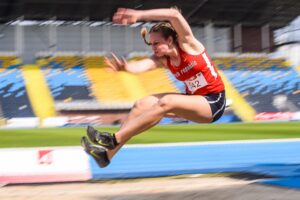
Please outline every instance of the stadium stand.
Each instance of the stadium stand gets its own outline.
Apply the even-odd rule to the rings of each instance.
[[[136,75],[140,81],[140,82],[145,89],[145,95],[149,95],[158,93],[169,92],[180,92],[181,90],[175,85],[174,84],[173,80],[168,71],[163,68],[157,68],[159,69],[152,70],[144,73],[136,74]],[[128,56],[129,60],[139,60],[144,58],[150,55],[139,55],[137,53],[133,54],[129,54]]]
[[[35,115],[32,109],[27,93],[25,86],[24,80],[22,75],[21,66],[21,60],[14,56],[0,56],[0,73],[1,71],[0,78],[0,104],[2,107],[3,116],[6,118],[21,117],[34,117]]]
[[[173,84],[171,76],[167,73],[169,72],[163,68],[160,68],[143,73],[141,73],[136,75],[140,81],[140,82],[145,89],[145,95],[149,95],[154,94],[166,92],[180,92],[181,90]],[[130,60],[139,60],[144,58],[146,57],[141,55],[139,56],[134,56],[129,59]]]
[[[70,55],[57,55],[50,57],[38,58],[37,63],[40,67],[34,67],[42,71],[43,77],[56,105],[57,110],[59,102],[63,102],[65,107],[70,106],[76,108],[77,104],[82,104],[85,100],[97,102],[104,108],[114,104],[119,105],[125,105],[117,108],[124,108],[128,109],[134,101],[147,95],[165,92],[184,92],[185,88],[184,84],[178,81],[166,70],[162,68],[139,74],[133,74],[122,72],[111,72],[105,67],[104,60],[104,56],[96,55],[86,55],[82,56]],[[264,55],[247,55],[240,55],[217,57],[213,59],[216,65],[220,70],[220,74],[223,78],[227,88],[227,98],[232,99],[236,106],[232,106],[234,112],[227,117],[241,118],[244,122],[253,120],[256,113],[267,112],[294,112],[298,111],[300,107],[299,96],[300,86],[299,73],[296,68],[292,68],[284,59],[271,59]],[[26,68],[24,65],[22,74],[20,62],[14,57],[2,57],[0,62],[2,72],[0,77],[1,83],[1,103],[3,106],[3,114],[5,118],[34,116],[35,114],[40,117],[37,113],[37,109],[30,106],[30,102],[32,98],[28,93],[30,90],[30,80],[26,74],[29,69],[33,69],[33,66]],[[88,110],[92,107],[89,105],[78,110]],[[52,113],[45,116],[55,116],[54,103]],[[130,59],[142,59],[141,55]],[[25,91],[24,78],[27,83]],[[22,101],[16,100],[22,96]],[[30,77],[34,74],[31,70]],[[96,106],[94,110],[101,108]],[[243,107],[243,112],[239,108]],[[72,103],[76,103],[75,107]],[[17,102],[13,104],[10,102]]]
[[[2,106],[1,104],[0,106],[0,126],[3,126],[5,123],[5,119],[3,115]]]
[[[56,116],[54,101],[48,86],[45,79],[44,75],[38,65],[24,65],[22,68],[23,75],[26,85],[26,89],[33,109],[36,116],[42,119],[47,117],[51,117]]]
[[[271,59],[267,57],[249,57],[226,57],[214,59],[215,64],[223,71],[226,76],[240,93],[257,112],[282,112],[286,111],[293,112],[300,110],[299,94],[300,84],[300,78],[298,72],[292,67],[287,64],[284,59]]]
[[[91,82],[92,83],[91,88],[93,92],[93,93],[99,102],[105,102],[103,103],[112,102],[121,103],[125,102],[129,102],[133,100],[128,93],[122,81],[119,76],[120,73],[115,74],[115,73],[108,71],[104,66],[104,57],[102,56],[90,56],[92,57],[88,57],[84,58],[84,62],[86,69],[87,76]]]
[[[220,69],[219,72],[219,73],[223,80],[226,90],[227,106],[230,101],[231,101],[231,105],[230,107],[238,117],[244,121],[253,121],[254,117],[255,119],[256,112],[252,106],[250,105],[249,104],[238,91],[226,76]],[[237,116],[233,116],[234,119]]]
[[[172,82],[169,76],[168,77],[168,73],[165,69],[159,68],[158,69],[143,73],[139,74],[138,76],[142,84],[145,88],[147,96],[148,95],[157,93],[170,92],[179,92],[179,90]]]
[[[41,65],[41,66],[50,89],[55,101],[60,100],[69,102],[75,100],[87,100],[94,99],[89,89],[90,83],[85,74],[85,69],[83,65],[82,61],[74,56],[54,56],[56,57],[44,58],[43,60],[39,60],[39,63],[45,63]]]
[[[179,91],[182,93],[186,92],[185,91],[185,84],[180,81],[178,81],[174,75],[169,71],[166,71],[167,75],[168,75],[170,80],[172,83],[177,89]]]
[[[87,70],[87,74],[93,84],[92,85],[92,89],[95,95],[100,102],[114,102],[118,103],[127,102],[132,102],[147,95],[164,92],[177,92],[178,90],[172,84],[169,78],[164,69],[158,69],[143,73],[137,74],[133,74],[122,72],[112,72],[108,70],[105,66],[103,61],[105,57],[87,57],[83,59]],[[130,60],[139,59],[142,57],[136,57]]]

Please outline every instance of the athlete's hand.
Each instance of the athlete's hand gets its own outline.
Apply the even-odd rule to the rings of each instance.
[[[139,12],[138,10],[123,8],[118,8],[117,12],[114,13],[113,18],[113,22],[119,24],[127,25],[129,24],[133,24],[137,22],[139,17]]]
[[[106,64],[109,68],[110,70],[115,71],[127,71],[128,67],[128,64],[125,58],[123,57],[122,56],[121,60],[113,53],[111,53],[111,54],[113,58],[111,59],[110,59],[106,57],[105,56],[105,60],[104,60]]]

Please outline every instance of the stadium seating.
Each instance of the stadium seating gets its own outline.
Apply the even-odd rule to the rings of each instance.
[[[146,95],[164,92],[185,92],[185,85],[179,81],[165,69],[159,69],[135,75],[122,72],[111,72],[105,67],[103,55],[77,57],[75,56],[58,56],[49,58],[43,68],[47,80],[55,100],[63,100],[68,101],[82,99],[90,99],[95,98],[101,103],[121,103],[132,102]],[[226,76],[254,109],[258,112],[266,112],[293,111],[298,110],[300,106],[298,101],[299,89],[299,81],[298,72],[294,69],[286,65],[285,59],[270,59],[266,56],[259,55],[254,57],[248,56],[221,57],[213,59],[216,65]],[[131,60],[137,60],[143,58],[142,56],[131,58]]]
[[[51,57],[47,59],[45,58],[39,61],[39,63],[43,63],[41,66],[50,89],[55,101],[67,101],[65,102],[76,100],[87,100],[94,99],[89,89],[90,83],[88,79],[86,78],[85,69],[81,60],[74,56],[54,56],[56,57]]]
[[[5,123],[5,119],[3,115],[2,106],[0,103],[0,126],[4,125]]]
[[[83,59],[87,70],[87,74],[93,84],[92,85],[92,89],[95,95],[100,102],[113,102],[117,103],[128,102],[132,102],[147,95],[164,92],[177,92],[178,90],[172,84],[169,78],[164,69],[158,69],[143,73],[133,75],[133,74],[122,72],[112,72],[107,69],[104,64],[104,57],[87,57]],[[131,58],[134,59],[139,59],[142,57]]]
[[[217,67],[222,70],[227,77],[244,97],[252,107],[253,106],[257,112],[272,112],[287,111],[294,112],[300,109],[299,95],[300,85],[300,78],[298,72],[293,68],[287,65],[284,59],[271,59],[267,57],[226,57],[222,58],[215,58],[214,61]]]
[[[126,102],[131,100],[128,94],[126,88],[125,90],[124,85],[120,80],[119,76],[114,73],[107,70],[104,65],[104,57],[102,56],[90,56],[84,58],[84,64],[86,68],[86,72],[88,77],[92,84],[90,89],[94,92],[93,93],[99,102],[114,102],[119,103]]]
[[[172,83],[177,89],[179,91],[182,93],[185,93],[185,84],[182,82],[177,80],[175,76],[169,71],[166,71],[166,72],[169,77],[169,79]]]
[[[157,93],[170,92],[179,92],[179,91],[175,85],[173,85],[165,69],[160,68],[158,69],[147,72],[139,74],[138,76],[142,84],[145,88],[148,95]]]
[[[47,83],[55,102],[80,102],[83,100],[92,100],[103,105],[110,104],[122,104],[131,105],[136,100],[146,95],[165,92],[184,92],[185,88],[184,84],[176,79],[170,72],[162,68],[139,74],[132,74],[124,72],[113,72],[108,70],[104,63],[104,57],[100,55],[87,55],[83,56],[67,55],[56,55],[58,56],[40,58],[37,62],[41,68]],[[249,57],[251,56],[233,56],[229,57],[218,57],[213,59],[216,65],[244,98],[255,110],[258,113],[263,112],[298,111],[300,107],[299,97],[300,91],[300,83],[299,72],[287,64],[284,59],[271,59],[265,56]],[[2,56],[0,59],[1,72],[0,79],[1,84],[0,93],[0,102],[2,106],[3,116],[7,118],[16,117],[29,117],[34,115],[25,87],[23,74],[21,70],[21,63],[16,57],[10,56]],[[143,58],[142,56],[130,58],[134,60]]]
[[[23,117],[35,117],[26,91],[24,80],[22,74],[21,68],[21,64],[20,60],[16,57],[12,56],[0,56],[0,96],[0,105],[2,105],[2,110],[4,118]]]
[[[172,77],[170,76],[168,71],[162,68],[160,68],[147,72],[141,73],[136,75],[139,79],[142,85],[145,89],[146,95],[157,94],[155,93],[172,92],[179,92],[180,90],[177,86],[173,84]],[[137,56],[132,58],[128,60],[139,60],[145,58],[142,56]]]

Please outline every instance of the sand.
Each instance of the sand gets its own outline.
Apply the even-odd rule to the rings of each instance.
[[[236,179],[227,177],[203,177],[199,176],[193,177],[189,177],[177,177],[142,179],[121,180],[105,181],[93,183],[89,182],[83,183],[67,183],[51,184],[25,185],[5,186],[0,188],[0,199],[3,200],[86,200],[181,200],[185,199],[192,200],[196,199],[207,200],[294,200],[300,200],[300,190],[276,187],[257,184],[253,181]]]

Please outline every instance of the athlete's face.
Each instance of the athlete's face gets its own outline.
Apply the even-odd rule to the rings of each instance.
[[[170,39],[167,39],[167,40],[163,37],[161,33],[157,32],[151,32],[149,36],[151,46],[153,51],[156,56],[161,57],[167,54],[170,48]]]

